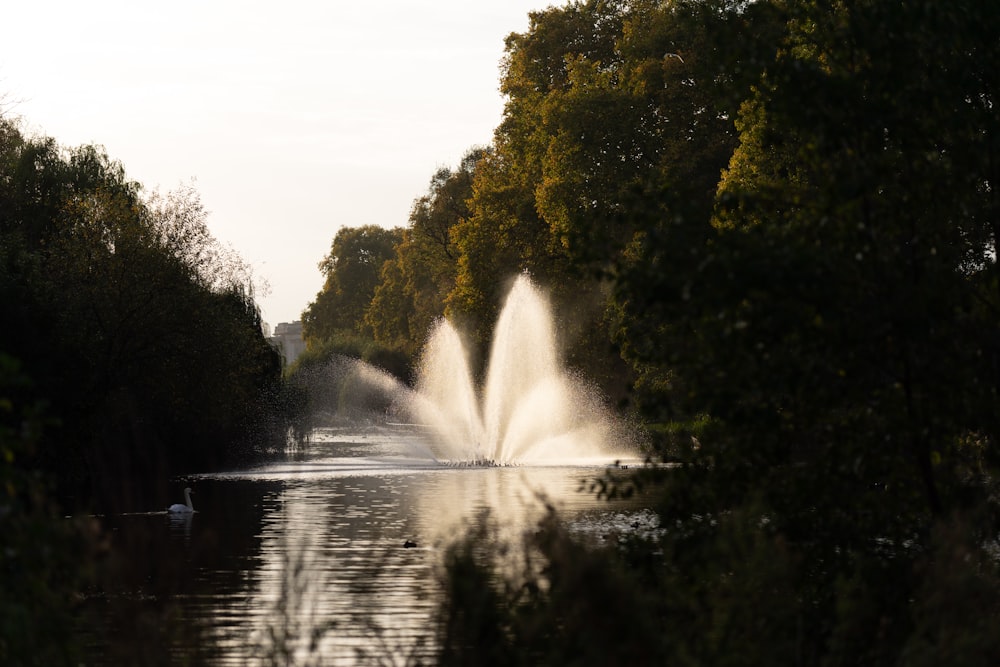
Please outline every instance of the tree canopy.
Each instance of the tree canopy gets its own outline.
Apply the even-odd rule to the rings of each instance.
[[[100,147],[62,148],[53,139],[25,137],[14,123],[3,120],[0,124],[0,317],[6,324],[0,332],[0,349],[18,359],[27,375],[34,379],[33,397],[48,401],[61,424],[35,449],[40,465],[62,477],[64,492],[102,495],[138,493],[154,479],[166,484],[169,472],[217,464],[261,433],[269,433],[264,406],[277,392],[281,361],[264,338],[252,278],[244,262],[221,246],[206,229],[206,214],[195,191],[187,186],[170,193],[146,195]],[[104,489],[99,480],[144,479],[132,489]],[[137,498],[119,497],[104,501],[134,502]]]
[[[362,334],[365,330],[364,314],[373,297],[381,275],[383,265],[392,255],[395,247],[402,237],[401,230],[389,230],[373,225],[358,228],[342,227],[333,240],[330,252],[318,266],[326,278],[322,289],[303,314],[303,331],[306,342],[313,345],[339,332]]]

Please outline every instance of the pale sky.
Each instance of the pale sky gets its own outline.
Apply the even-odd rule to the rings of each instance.
[[[52,137],[63,145],[99,144],[148,190],[169,191],[192,181],[209,213],[208,224],[216,239],[237,251],[270,286],[270,293],[257,297],[269,325],[296,320],[323,285],[318,267],[339,227],[374,224],[386,227],[405,226],[413,200],[425,194],[432,175],[440,166],[455,167],[469,148],[490,143],[504,105],[498,89],[504,37],[528,29],[528,12],[563,3],[557,0],[388,0],[378,3],[307,0],[181,0],[153,3],[141,0],[33,0],[7,3],[0,47],[0,97],[5,97],[9,115],[22,117],[28,132]]]

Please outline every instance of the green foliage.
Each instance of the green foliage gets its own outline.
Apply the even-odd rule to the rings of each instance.
[[[337,333],[367,334],[364,317],[379,283],[384,264],[392,258],[395,248],[402,240],[401,229],[388,230],[372,225],[355,228],[346,227],[339,230],[333,241],[330,252],[318,266],[326,278],[323,288],[303,313],[303,334],[308,346],[314,346]]]
[[[490,327],[494,321],[507,286],[506,280],[522,271],[530,271],[538,281],[554,273],[553,260],[557,257],[549,231],[536,212],[531,181],[525,182],[519,165],[515,165],[505,153],[504,145],[500,145],[495,152],[484,157],[477,165],[469,216],[461,220],[452,230],[452,238],[458,250],[455,286],[446,299],[447,313],[451,318],[468,324],[477,343],[483,344],[490,339]]]
[[[326,364],[336,357],[344,357],[360,360],[405,380],[409,370],[407,357],[390,348],[384,347],[364,336],[341,334],[327,339],[321,344],[303,353],[292,367],[290,375],[294,377],[297,373]]]
[[[979,160],[954,161],[969,153],[967,125],[986,131],[977,141],[988,154],[992,129],[973,104],[962,111],[959,100],[976,99],[986,92],[971,82],[929,78],[935,67],[919,68],[902,53],[930,51],[945,58],[928,42],[958,40],[973,52],[980,51],[949,11],[924,17],[918,9],[863,4],[849,11],[797,14],[789,24],[788,48],[740,115],[744,139],[720,185],[720,232],[702,261],[700,314],[682,305],[678,312],[699,333],[699,357],[687,372],[701,407],[730,422],[742,439],[752,432],[766,464],[801,462],[850,465],[874,486],[892,485],[894,497],[910,508],[915,494],[931,512],[941,511],[949,499],[942,498],[932,454],[944,455],[965,431],[978,430],[996,402],[995,380],[980,361],[995,354],[975,331],[992,325],[977,318],[977,304],[994,302],[987,270],[973,267],[987,255],[991,233],[984,225],[993,207],[990,197],[957,184],[978,170],[980,183],[990,180]],[[696,380],[707,368],[726,381],[713,388]],[[792,92],[808,91],[816,105],[795,103]],[[891,37],[876,40],[877,26],[894,25]],[[942,95],[956,103],[941,106]]]
[[[73,632],[80,619],[78,592],[88,572],[94,549],[93,529],[88,523],[59,519],[51,502],[47,481],[34,469],[37,450],[50,423],[42,404],[30,400],[34,389],[15,359],[0,352],[0,662],[6,665],[44,665],[75,664],[77,647]]]
[[[711,228],[689,243],[672,228],[651,223],[622,267],[618,284],[624,349],[640,365],[652,397],[661,396],[657,416],[682,420],[707,412],[713,427],[699,438],[700,447],[680,452],[686,466],[668,485],[663,514],[671,522],[741,511],[752,498],[791,558],[791,590],[808,605],[797,620],[807,641],[797,649],[800,663],[894,663],[913,630],[907,615],[919,582],[909,574],[920,552],[930,553],[933,516],[990,505],[990,486],[967,472],[987,468],[997,441],[992,432],[997,399],[993,349],[980,332],[995,330],[992,250],[995,204],[987,186],[996,120],[983,115],[981,105],[992,105],[992,86],[974,57],[996,62],[995,47],[973,23],[996,25],[996,17],[976,2],[930,7],[897,3],[861,3],[829,9],[811,3],[759,4],[739,14],[763,23],[753,34],[784,26],[773,58],[744,98],[736,122],[740,140],[720,181]],[[717,536],[685,550],[720,573],[732,567],[715,552]],[[636,225],[657,217],[657,202],[641,198],[633,213]],[[970,76],[951,77],[945,72],[969,70]],[[987,512],[984,535],[996,524]],[[971,438],[983,446],[962,448]]]
[[[37,395],[48,398],[61,426],[51,429],[39,449],[38,464],[59,475],[61,493],[88,496],[133,506],[144,492],[155,494],[173,471],[211,466],[252,443],[257,434],[275,435],[266,402],[277,393],[281,362],[264,338],[249,271],[243,261],[222,249],[207,231],[206,214],[192,188],[143,197],[139,185],[126,179],[123,167],[94,146],[65,150],[49,139],[27,139],[11,124],[4,121],[0,212],[0,284],[2,320],[18,324],[0,331],[0,349],[16,353],[37,381]]]
[[[432,178],[427,194],[416,200],[410,214],[409,225],[395,251],[395,258],[385,264],[380,282],[365,315],[366,322],[372,329],[376,342],[401,350],[411,358],[415,358],[433,322],[444,314],[446,298],[454,290],[459,253],[453,231],[470,215],[469,200],[472,195],[473,178],[479,163],[489,152],[477,147],[466,154],[457,170],[442,168]]]
[[[523,35],[510,35],[500,88],[507,97],[503,120],[496,133],[492,152],[477,165],[469,216],[456,227],[452,235],[459,251],[455,287],[448,298],[448,314],[471,325],[473,338],[480,344],[487,342],[508,278],[526,270],[541,284],[550,284],[564,295],[574,294],[581,286],[580,280],[567,280],[574,275],[556,223],[546,216],[555,213],[563,221],[565,204],[555,192],[566,192],[568,185],[557,181],[559,165],[547,169],[546,160],[573,159],[574,148],[553,146],[554,137],[562,131],[549,116],[571,116],[565,123],[586,122],[584,111],[571,115],[569,105],[561,105],[561,91],[567,86],[571,71],[568,58],[591,58],[597,62],[613,50],[616,5],[589,2],[531,14],[531,29]],[[607,26],[595,31],[596,24]],[[558,303],[561,295],[553,294]],[[600,106],[597,100],[590,108]]]
[[[568,534],[551,511],[523,540],[509,543],[500,538],[496,527],[488,515],[482,515],[461,540],[450,547],[445,557],[444,601],[439,620],[440,651],[437,662],[441,665],[605,665],[609,664],[654,665],[663,664],[668,651],[657,625],[657,592],[644,588],[639,579],[614,552],[589,549]]]

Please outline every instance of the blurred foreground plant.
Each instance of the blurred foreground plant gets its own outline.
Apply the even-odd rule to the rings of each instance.
[[[29,400],[31,384],[17,360],[0,352],[0,665],[55,665],[75,663],[76,649],[73,634],[80,599],[77,592],[88,571],[90,554],[96,543],[94,526],[90,522],[59,519],[51,502],[45,481],[30,465],[46,421],[42,404]]]

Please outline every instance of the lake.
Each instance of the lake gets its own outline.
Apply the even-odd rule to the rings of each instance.
[[[108,554],[101,564],[113,584],[90,596],[85,607],[101,620],[89,643],[88,663],[176,664],[185,662],[221,665],[274,664],[426,664],[435,652],[435,614],[438,607],[442,558],[446,545],[487,509],[512,540],[542,516],[545,501],[553,504],[572,529],[599,543],[622,532],[652,527],[656,517],[637,500],[608,502],[581,490],[582,481],[602,476],[612,461],[590,459],[545,466],[467,467],[439,463],[428,455],[419,430],[385,426],[376,428],[319,430],[298,455],[250,469],[191,476],[176,480],[176,502],[182,502],[184,486],[192,487],[195,515],[175,516],[156,510],[101,518],[109,538]]]

